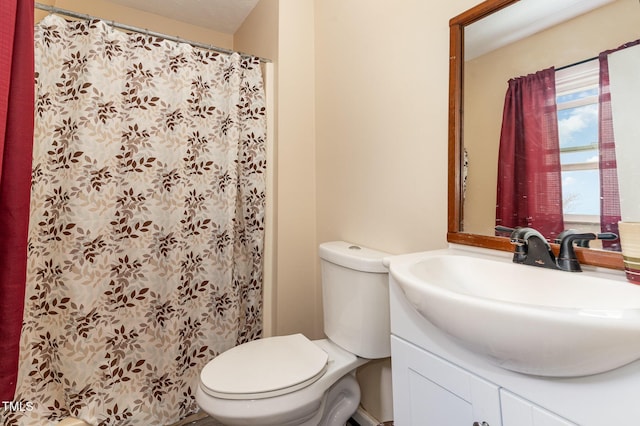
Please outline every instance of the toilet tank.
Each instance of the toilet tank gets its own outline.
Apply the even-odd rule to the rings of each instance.
[[[329,339],[344,349],[360,357],[372,359],[390,357],[390,328],[388,282],[388,270],[383,266],[382,259],[390,254],[341,241],[322,243],[319,248],[321,265],[324,323],[324,332]]]

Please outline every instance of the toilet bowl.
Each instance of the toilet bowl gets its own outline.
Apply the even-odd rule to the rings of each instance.
[[[301,334],[265,338],[240,345],[225,352],[208,363],[202,370],[196,392],[196,400],[201,409],[227,426],[244,425],[277,426],[343,426],[359,405],[360,391],[355,375],[355,369],[374,358],[390,356],[388,304],[388,276],[381,260],[388,254],[342,242],[331,242],[320,245],[326,339],[311,341]]]

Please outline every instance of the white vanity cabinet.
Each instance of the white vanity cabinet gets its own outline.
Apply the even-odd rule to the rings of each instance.
[[[575,424],[563,419],[500,387],[423,349],[394,336],[391,337],[392,348],[393,387],[394,401],[394,425],[399,426],[570,426]]]
[[[502,414],[503,425],[508,426],[576,426],[576,424],[568,421],[504,389],[500,389],[501,408]]]
[[[471,426],[475,424],[497,426],[501,426],[499,387],[411,344],[392,336],[391,340],[392,350],[393,391],[394,403],[394,424],[398,426]]]

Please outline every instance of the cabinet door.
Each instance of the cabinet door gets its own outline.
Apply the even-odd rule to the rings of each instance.
[[[448,362],[401,339],[392,336],[392,368],[394,411],[394,425],[399,426],[472,426],[476,424],[486,426],[501,426],[499,390],[497,386],[478,377]]]
[[[504,426],[577,426],[577,425],[550,412],[504,389],[500,389],[500,393]]]

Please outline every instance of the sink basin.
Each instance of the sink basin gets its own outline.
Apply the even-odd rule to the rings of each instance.
[[[570,377],[596,374],[617,368],[640,358],[640,287],[626,282],[622,273],[620,279],[614,274],[590,271],[581,273],[573,273],[515,264],[508,258],[478,255],[460,250],[449,249],[394,257],[390,258],[390,274],[417,312],[459,344],[506,369],[539,376]]]

